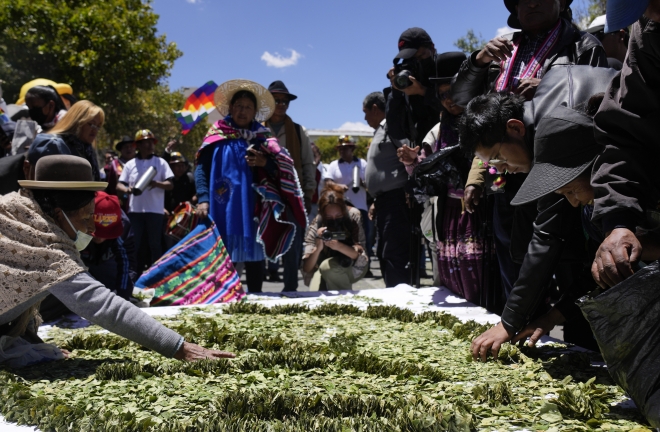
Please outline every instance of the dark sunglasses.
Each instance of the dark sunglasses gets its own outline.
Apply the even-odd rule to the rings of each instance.
[[[279,99],[281,100],[275,99],[275,104],[278,105],[288,106],[290,101],[288,100],[287,100]]]

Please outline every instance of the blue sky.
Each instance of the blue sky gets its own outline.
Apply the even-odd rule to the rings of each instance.
[[[290,105],[289,115],[297,122],[308,128],[335,129],[347,122],[364,122],[361,107],[362,101],[369,92],[382,90],[388,83],[385,76],[397,51],[398,38],[404,29],[415,26],[425,28],[434,41],[438,52],[456,51],[453,42],[472,28],[486,39],[494,37],[500,28],[505,27],[508,14],[502,0],[416,1],[355,1],[337,0],[329,2],[286,0],[279,1],[153,0],[152,7],[159,16],[158,31],[177,44],[183,55],[175,64],[168,82],[172,88],[199,86],[211,79],[219,84],[229,79],[242,78],[253,80],[265,86],[277,79],[283,80],[291,92],[300,97]],[[288,63],[296,63],[286,67],[275,67]]]

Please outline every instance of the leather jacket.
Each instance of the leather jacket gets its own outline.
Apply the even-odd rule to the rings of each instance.
[[[575,29],[569,21],[560,18],[563,22],[560,39],[546,59],[543,66],[543,76],[552,66],[573,64],[582,65],[588,65],[596,67],[608,67],[607,57],[603,48],[597,38],[588,33]],[[476,96],[489,93],[493,90],[494,83],[500,72],[500,67],[498,63],[493,62],[488,66],[483,68],[476,66],[475,59],[479,51],[475,51],[462,65],[456,78],[452,85],[452,96],[455,104],[464,107]],[[522,36],[522,31],[503,36],[510,40],[514,40]]]
[[[425,95],[406,96],[403,92],[392,87],[388,87],[383,90],[386,100],[386,117],[389,135],[393,138],[399,140],[407,139],[415,146],[422,146],[426,135],[438,122],[443,108],[434,83],[427,79],[419,80],[427,89]],[[435,55],[436,73],[438,69],[441,58]]]
[[[526,249],[519,276],[508,298],[501,317],[502,323],[508,330],[516,332],[522,329],[529,321],[545,297],[548,285],[560,262],[576,264],[578,269],[581,263],[589,261],[585,247],[580,209],[572,207],[563,195],[552,193],[538,200],[536,216],[532,225],[533,229],[531,240],[525,235],[515,236],[512,232],[511,251],[514,260],[519,259],[522,252]],[[513,227],[513,231],[529,231],[530,208],[527,204],[516,208]],[[557,306],[561,313],[568,318],[575,313],[570,311],[573,302],[582,292],[576,292],[574,285],[564,293]],[[521,216],[526,221],[521,221]]]

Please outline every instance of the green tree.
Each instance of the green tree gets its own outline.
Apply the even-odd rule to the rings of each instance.
[[[11,102],[17,99],[21,85],[35,78],[41,77],[70,84],[79,97],[91,100],[103,107],[107,114],[106,128],[109,135],[115,137],[127,132],[124,125],[127,117],[136,116],[143,105],[141,99],[145,93],[157,88],[169,74],[175,60],[182,55],[174,43],[168,43],[164,35],[158,36],[156,26],[158,15],[153,12],[149,1],[133,0],[0,0],[0,76],[4,81],[3,87],[6,98]]]
[[[481,33],[477,36],[473,30],[474,29],[469,29],[466,35],[460,38],[454,42],[455,46],[468,55],[475,51],[481,50],[489,41],[483,39]]]
[[[577,4],[573,4],[571,7],[573,11],[573,20],[581,29],[586,29],[595,18],[601,15],[604,15],[606,11],[606,6],[607,0],[582,0]]]
[[[133,136],[139,129],[150,129],[158,139],[157,151],[161,152],[170,139],[174,139],[179,142],[173,150],[181,152],[190,162],[194,161],[195,154],[209,128],[209,124],[204,120],[193,127],[189,133],[183,136],[181,134],[181,126],[172,111],[182,109],[186,98],[181,90],[171,91],[167,85],[162,84],[150,90],[138,90],[135,96],[136,104],[134,113],[129,116],[118,116],[113,127],[119,130],[118,134],[98,136],[98,149],[109,147],[123,135]]]
[[[339,136],[324,136],[315,140],[315,144],[318,146],[321,153],[321,159],[323,163],[329,163],[339,158],[339,154],[336,148]],[[356,144],[356,148],[354,154],[356,157],[366,159],[367,151],[369,145],[371,141],[371,138],[365,137],[357,137]]]

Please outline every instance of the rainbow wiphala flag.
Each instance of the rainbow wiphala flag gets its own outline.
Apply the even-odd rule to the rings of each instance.
[[[3,109],[4,108],[0,106],[0,124],[9,122],[10,120]]]
[[[214,100],[214,93],[218,85],[213,81],[209,81],[194,92],[189,96],[182,110],[174,112],[178,120],[182,125],[182,134],[185,135],[191,130],[193,126],[206,117],[215,109]]]

